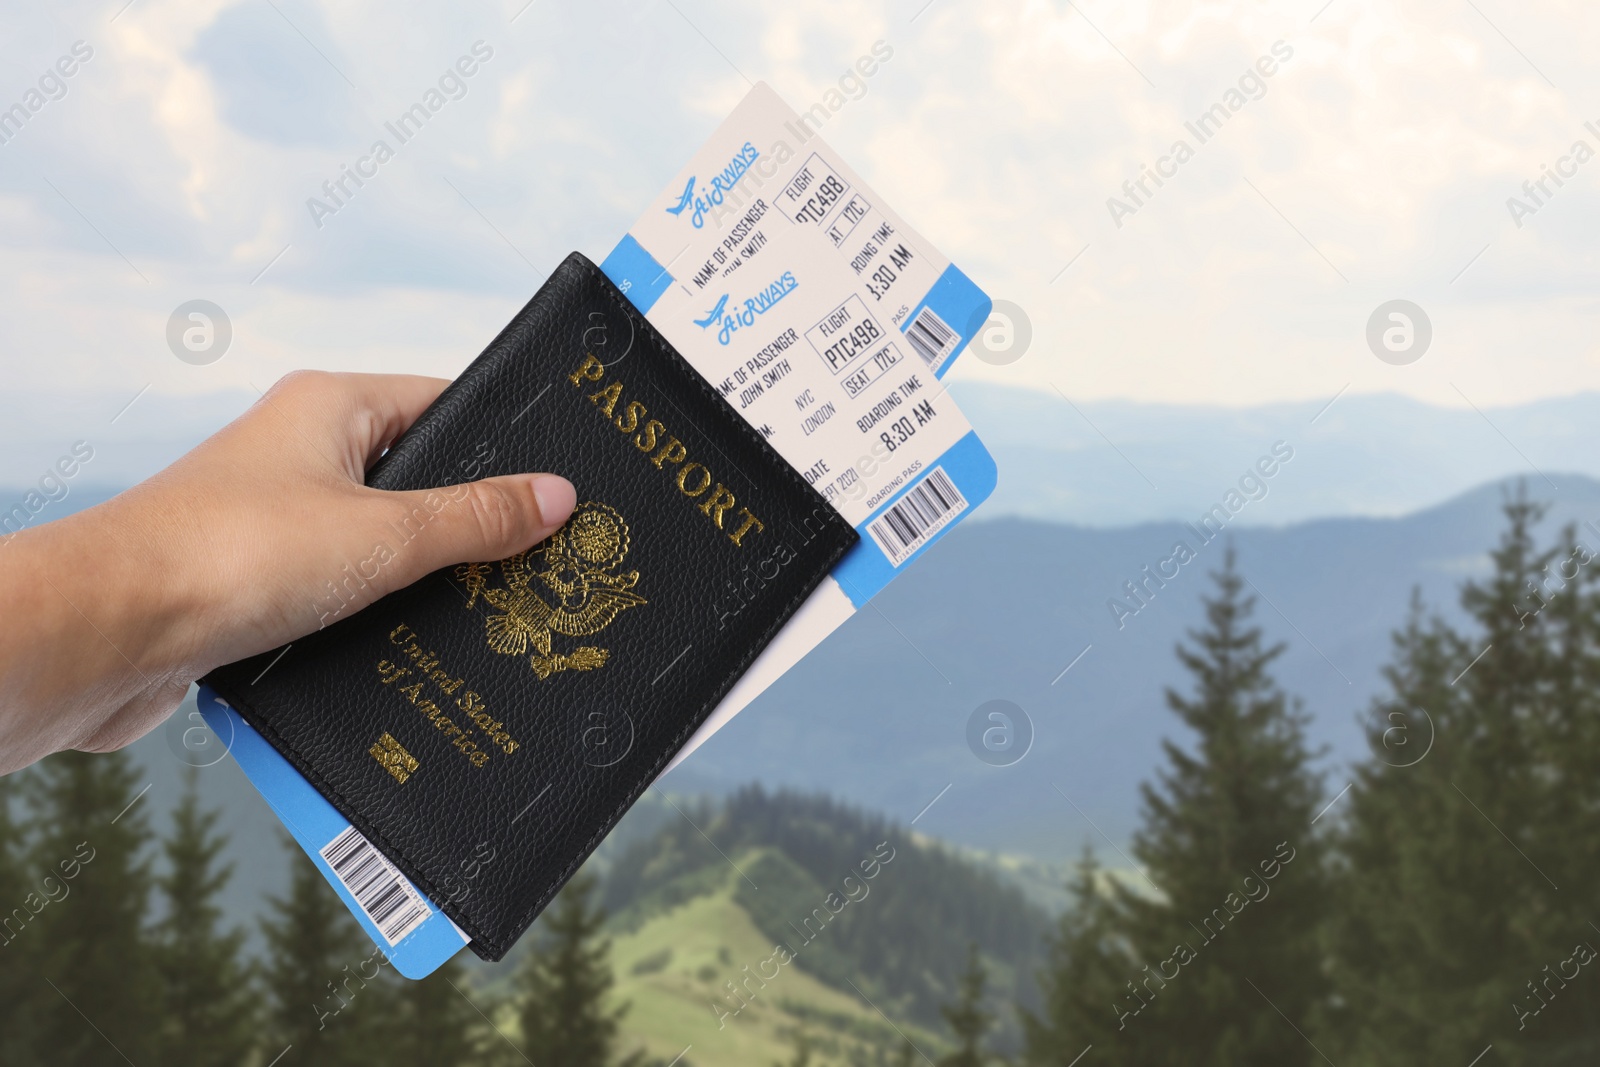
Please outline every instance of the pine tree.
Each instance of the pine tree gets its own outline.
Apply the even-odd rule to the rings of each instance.
[[[482,1051],[477,1033],[479,1017],[471,1004],[464,998],[465,970],[459,959],[451,959],[426,979],[401,982],[396,997],[396,1021],[391,1042],[385,1045],[385,1061],[393,1067],[466,1067],[477,1062]]]
[[[1117,888],[1112,906],[1089,913],[1099,928],[1065,929],[1069,942],[1055,946],[1062,968],[1047,976],[1051,1011],[1060,1013],[1032,1032],[1056,1040],[1071,1057],[1093,1041],[1096,1063],[1217,1067],[1321,1063],[1319,1055],[1300,1033],[1326,995],[1317,935],[1327,902],[1324,849],[1311,832],[1321,793],[1303,737],[1305,717],[1276,685],[1267,670],[1284,646],[1265,647],[1231,549],[1205,606],[1206,624],[1177,652],[1194,681],[1192,696],[1168,690],[1167,703],[1194,736],[1190,746],[1164,741],[1167,765],[1143,791],[1143,824],[1132,845],[1148,885]],[[1109,970],[1117,999],[1102,1004],[1101,1024],[1087,1023],[1081,1016],[1087,996],[1105,996]],[[1081,975],[1073,970],[1071,956],[1087,952],[1090,964]],[[1080,905],[1093,888],[1079,889]]]
[[[217,898],[232,875],[231,867],[217,864],[226,842],[214,829],[221,813],[201,809],[198,793],[198,769],[186,767],[184,792],[174,813],[171,835],[162,843],[169,871],[156,880],[166,911],[157,928],[157,966],[161,974],[163,1063],[181,1067],[231,1067],[243,1061],[254,1046],[256,1000],[250,975],[241,957],[245,933],[237,929],[223,931]]]
[[[1069,889],[1071,903],[1061,916],[1051,942],[1048,964],[1040,976],[1043,1006],[1041,1014],[1022,1012],[1026,1043],[1025,1062],[1041,1066],[1071,1063],[1091,1046],[1112,1047],[1119,1030],[1114,1014],[1106,1009],[1123,992],[1122,983],[1136,970],[1124,944],[1117,940],[1112,900],[1102,886],[1102,873],[1091,851],[1086,848]]]
[[[269,954],[264,968],[267,999],[267,1043],[264,1050],[269,1061],[292,1045],[294,1058],[283,1062],[336,1067],[372,1063],[374,1047],[390,1049],[392,1012],[391,978],[382,972],[388,961],[368,938],[314,864],[291,845],[291,886],[287,898],[270,900],[272,915],[263,925]]]
[[[609,962],[610,942],[601,935],[605,915],[599,906],[591,903],[596,887],[593,877],[580,873],[565,886],[551,908],[541,918],[537,941],[519,976],[519,991],[523,998],[520,1015],[525,1056],[542,1067],[604,1067],[614,1059],[620,1020],[628,1008],[608,1008],[606,1001],[614,981]],[[623,1063],[638,1062],[637,1052]]]
[[[66,751],[41,762],[32,783],[32,811],[39,830],[29,867],[38,884],[25,899],[42,902],[37,915],[23,933],[38,964],[28,1030],[36,1059],[58,1065],[101,1065],[125,1057],[135,1062],[153,1062],[158,1001],[151,942],[143,926],[151,881],[146,850],[151,838],[143,808],[145,785],[126,753],[91,754]]]
[[[28,919],[17,920],[10,910],[21,907],[24,916],[30,915],[24,902],[29,889],[23,861],[26,844],[13,810],[16,785],[28,772],[0,777],[0,1064],[22,1063],[25,1052],[23,1041],[25,1009],[34,991],[30,984],[38,982],[29,950],[31,941],[23,936]]]
[[[957,999],[954,1003],[944,1006],[941,1011],[955,1039],[956,1047],[954,1051],[940,1060],[940,1067],[983,1067],[988,1059],[981,1047],[984,1037],[994,1024],[994,1020],[984,1005],[986,974],[977,946],[973,943],[969,945],[967,966],[959,982]]]
[[[1330,943],[1342,1003],[1326,1025],[1330,1054],[1376,1065],[1474,1059],[1491,1043],[1499,1063],[1592,1063],[1600,1053],[1600,985],[1588,982],[1597,934],[1592,888],[1600,877],[1600,844],[1592,826],[1600,795],[1600,544],[1582,545],[1569,528],[1551,548],[1539,549],[1533,532],[1543,513],[1521,493],[1506,504],[1507,523],[1486,578],[1465,584],[1459,600],[1471,623],[1464,630],[1427,616],[1415,599],[1411,619],[1395,637],[1386,693],[1375,701],[1369,735],[1372,758],[1359,772],[1344,807],[1343,856]]]

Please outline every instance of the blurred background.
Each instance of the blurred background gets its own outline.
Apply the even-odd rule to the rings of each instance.
[[[246,780],[194,729],[193,704],[118,757],[59,756],[0,784],[0,1062],[22,1064],[1063,1064],[1578,1064],[1600,1058],[1599,928],[1600,682],[1600,360],[1594,328],[1600,137],[1599,11],[1575,2],[1084,2],[735,4],[708,0],[330,5],[303,0],[6,4],[0,20],[0,509],[39,524],[91,505],[158,471],[296,367],[457,375],[571,249],[601,258],[755,80],[768,81],[795,109],[826,108],[825,140],[998,302],[987,329],[951,372],[952,393],[997,459],[1001,484],[989,502],[645,797],[506,962],[461,958],[428,982],[397,982]],[[469,53],[479,68],[404,145],[384,129]],[[309,206],[381,137],[397,150],[332,213]],[[218,330],[206,362],[179,358],[170,323],[203,300]],[[1009,748],[968,741],[993,712],[1015,733]],[[845,901],[844,874],[875,857],[870,893]],[[859,57],[888,51],[873,77],[846,79]],[[71,480],[40,481],[67,454],[82,461]]]

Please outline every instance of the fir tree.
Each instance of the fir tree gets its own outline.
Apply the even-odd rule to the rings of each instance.
[[[37,980],[29,951],[30,941],[23,936],[31,915],[24,904],[29,884],[23,868],[25,841],[12,809],[17,785],[25,773],[0,777],[0,1063],[20,1063],[25,1055],[23,1041],[25,1010],[34,990],[29,986]],[[11,909],[20,909],[20,919]]]
[[[264,1051],[269,1061],[292,1045],[294,1058],[284,1063],[316,1064],[320,1067],[342,1067],[373,1062],[373,1047],[390,1048],[391,1001],[388,994],[387,958],[370,941],[315,865],[291,845],[291,887],[286,899],[271,898],[272,917],[263,924],[269,954],[264,968],[267,999],[267,1041]]]
[[[1323,848],[1311,833],[1321,794],[1303,738],[1305,718],[1274,683],[1267,668],[1284,646],[1265,647],[1231,549],[1205,608],[1206,624],[1177,657],[1194,679],[1192,696],[1168,690],[1167,703],[1193,735],[1192,745],[1164,742],[1167,766],[1143,789],[1143,824],[1132,845],[1148,885],[1117,888],[1112,904],[1073,921],[1097,924],[1064,931],[1068,941],[1055,947],[1061,967],[1047,977],[1053,1016],[1031,1032],[1054,1040],[1069,1058],[1093,1041],[1097,1064],[1245,1067],[1321,1063],[1319,1055],[1300,1033],[1327,994],[1317,937],[1327,898]],[[1100,1024],[1082,1018],[1088,997],[1103,997],[1112,983],[1116,998],[1103,1004]],[[1080,954],[1089,957],[1081,974],[1068,957]],[[1092,886],[1079,891],[1080,903],[1092,903]],[[1029,1052],[1037,1061],[1047,1050],[1036,1047]]]
[[[1372,760],[1360,770],[1344,807],[1343,862],[1330,944],[1342,1001],[1326,1025],[1330,1053],[1376,1065],[1474,1059],[1490,1044],[1502,1064],[1594,1062],[1600,1052],[1599,984],[1587,983],[1600,937],[1594,926],[1593,886],[1600,877],[1600,841],[1593,831],[1593,813],[1600,805],[1600,544],[1583,545],[1569,528],[1551,548],[1539,549],[1533,532],[1543,512],[1521,493],[1506,505],[1507,526],[1492,556],[1492,574],[1463,586],[1460,603],[1471,623],[1460,630],[1414,604],[1411,619],[1395,637],[1386,693],[1375,701],[1369,734]]]
[[[1102,873],[1087,847],[1069,889],[1071,902],[1062,915],[1051,943],[1049,961],[1041,977],[1043,1007],[1041,1013],[1022,1012],[1026,1045],[1025,1062],[1042,1066],[1070,1063],[1091,1046],[1109,1047],[1120,1031],[1113,1013],[1106,1009],[1123,991],[1122,984],[1135,969],[1124,945],[1117,940],[1112,902],[1102,887]]]
[[[186,767],[184,791],[173,817],[171,835],[162,843],[169,871],[156,880],[166,911],[157,928],[157,965],[161,974],[162,1010],[160,1015],[163,1064],[190,1067],[230,1067],[243,1061],[254,1046],[256,1000],[249,974],[241,958],[244,933],[237,929],[223,931],[217,898],[231,877],[232,869],[217,862],[226,842],[215,830],[220,812],[202,810],[198,794],[198,771]]]
[[[396,997],[396,1019],[392,1043],[386,1045],[386,1061],[396,1067],[465,1067],[478,1062],[482,1050],[477,1032],[478,1014],[464,996],[465,970],[459,959],[452,959],[422,981],[401,981]]]
[[[25,898],[30,909],[39,902],[38,913],[23,932],[37,966],[28,1031],[38,1061],[61,1065],[101,1065],[125,1057],[137,1063],[155,1061],[153,1020],[159,1003],[151,943],[143,926],[151,880],[145,850],[151,839],[144,811],[146,786],[126,753],[90,754],[66,751],[41,762],[32,781],[32,811],[39,831],[28,868],[36,881]]]
[[[985,992],[986,972],[975,943],[969,945],[967,966],[959,982],[956,1002],[943,1007],[941,1011],[955,1039],[956,1049],[940,1060],[940,1067],[983,1067],[988,1058],[981,1048],[984,1037],[994,1024],[994,1020],[983,1004]]]
[[[596,887],[591,876],[580,873],[565,886],[553,905],[540,921],[537,941],[519,976],[519,991],[523,998],[520,1015],[524,1051],[528,1058],[542,1067],[604,1067],[614,1061],[620,1021],[627,1007],[609,1008],[606,1002],[614,981],[609,962],[610,942],[601,935],[605,915],[598,905],[590,903]],[[638,1053],[623,1062],[637,1063]]]

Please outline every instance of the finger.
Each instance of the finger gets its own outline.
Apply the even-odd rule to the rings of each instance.
[[[566,479],[552,474],[522,474],[497,477],[440,489],[376,494],[386,498],[381,506],[389,531],[405,537],[377,582],[379,595],[404,587],[434,571],[457,563],[496,560],[521,552],[549,536],[567,520],[575,504],[575,489]]]

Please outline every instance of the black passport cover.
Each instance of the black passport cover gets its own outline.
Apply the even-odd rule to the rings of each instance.
[[[519,557],[443,570],[280,650],[220,668],[204,679],[467,933],[478,956],[499,960],[677,751],[857,537],[854,530],[654,330],[592,262],[574,252],[481,355],[373,466],[367,484],[384,489],[435,489],[490,475],[547,470],[562,473],[577,487],[579,506],[563,530]],[[426,507],[396,525],[388,546],[394,553],[429,533]],[[353,568],[331,578],[336,584],[361,580]]]

